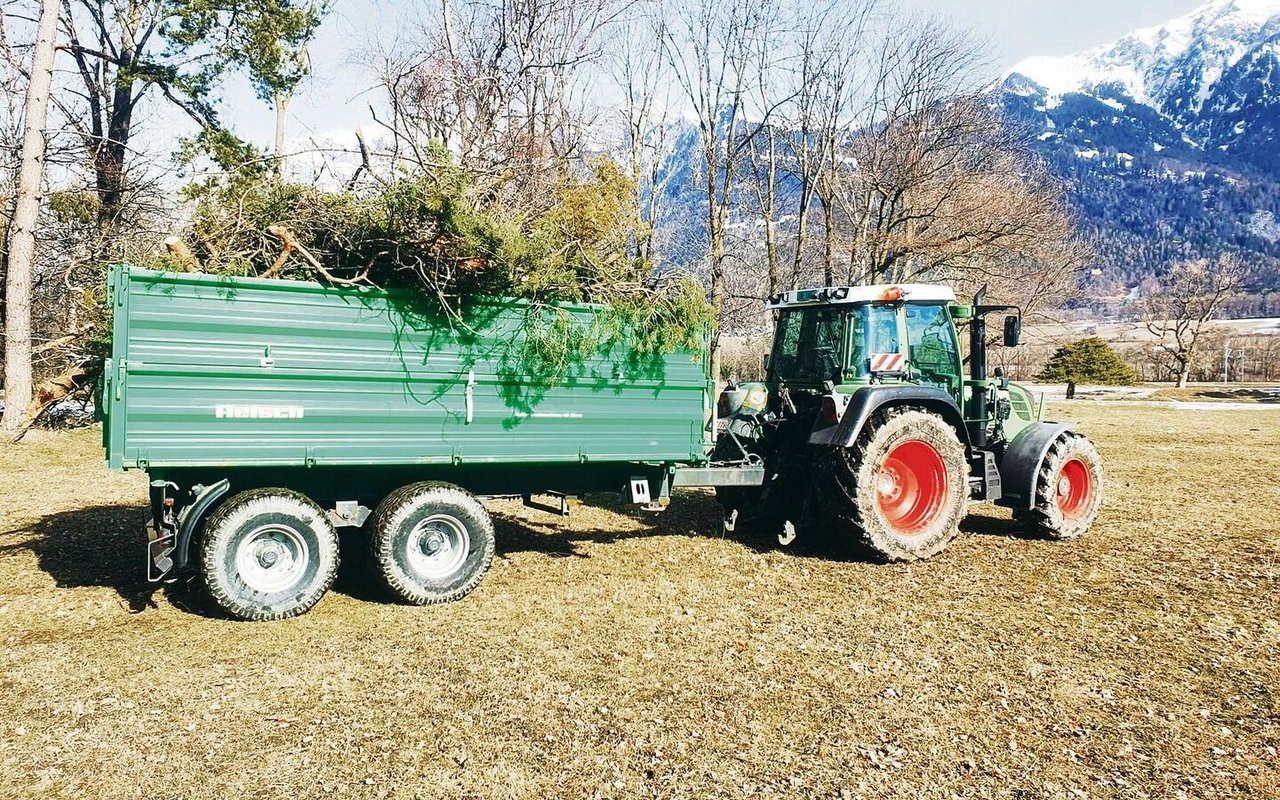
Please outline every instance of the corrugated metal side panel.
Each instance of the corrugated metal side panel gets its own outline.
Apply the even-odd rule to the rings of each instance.
[[[703,364],[688,353],[663,357],[652,370],[629,368],[619,353],[577,366],[565,384],[542,391],[524,375],[509,343],[518,332],[523,309],[518,306],[488,306],[469,331],[408,311],[383,292],[333,289],[309,283],[158,273],[132,268],[118,287],[114,358],[123,362],[122,400],[112,407],[110,459],[114,466],[299,465],[686,460],[700,456],[707,385]],[[467,385],[472,376],[471,423],[467,423]],[[589,318],[590,307],[566,306],[573,314]]]

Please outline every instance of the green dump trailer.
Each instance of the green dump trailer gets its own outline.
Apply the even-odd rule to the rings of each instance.
[[[216,602],[233,615],[256,620],[289,616],[307,610],[327,589],[337,564],[335,527],[373,525],[388,535],[373,545],[403,551],[385,576],[392,590],[413,603],[455,599],[473,588],[493,556],[492,527],[480,501],[488,498],[549,496],[566,513],[568,499],[587,492],[622,491],[637,504],[657,511],[667,504],[678,466],[706,464],[709,447],[706,421],[713,405],[704,352],[642,353],[627,349],[625,337],[565,364],[549,364],[528,355],[530,308],[524,301],[480,300],[469,305],[460,319],[407,293],[292,281],[161,272],[121,265],[109,272],[109,298],[114,310],[112,353],[105,367],[100,406],[108,465],[115,470],[146,470],[151,480],[148,574],[153,580],[195,566]],[[577,326],[593,326],[601,309],[587,304],[556,304],[540,313],[566,315]],[[707,480],[706,470],[682,474],[685,483]],[[735,481],[761,478],[729,469]],[[407,519],[369,519],[376,514]]]

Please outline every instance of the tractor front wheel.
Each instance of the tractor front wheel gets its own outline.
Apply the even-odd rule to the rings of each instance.
[[[940,553],[957,534],[968,503],[968,473],[964,449],[953,428],[939,416],[922,410],[894,408],[877,415],[864,429],[853,447],[831,451],[820,467],[819,502],[837,528],[851,528],[864,547],[881,559],[898,561],[924,559]]]
[[[1017,518],[1046,538],[1068,540],[1079,538],[1091,527],[1100,510],[1102,502],[1102,469],[1100,456],[1094,445],[1085,437],[1072,434],[1063,434],[1050,448],[1038,469],[1035,486],[1034,509],[1018,511]]]

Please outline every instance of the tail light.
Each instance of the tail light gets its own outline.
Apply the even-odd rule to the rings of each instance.
[[[834,397],[828,395],[823,399],[822,410],[822,417],[829,425],[834,425],[839,423],[839,410],[835,401]]]

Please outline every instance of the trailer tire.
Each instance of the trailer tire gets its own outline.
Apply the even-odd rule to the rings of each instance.
[[[1037,470],[1034,493],[1034,508],[1018,510],[1014,516],[1044,538],[1064,541],[1080,538],[1090,528],[1097,517],[1103,501],[1103,477],[1100,453],[1086,437],[1066,432],[1052,444]]]
[[[937,414],[913,408],[896,407],[877,413],[864,427],[852,448],[834,448],[818,461],[817,500],[830,530],[852,531],[860,545],[878,559],[892,561],[924,560],[942,551],[955,538],[968,506],[968,471],[965,449],[952,426]]]
[[[417,605],[436,604],[460,599],[476,587],[491,564],[495,550],[493,525],[489,513],[476,498],[460,487],[440,482],[421,482],[402,487],[383,500],[374,512],[371,529],[371,552],[379,577],[388,590],[402,601]]]
[[[249,621],[277,620],[297,616],[311,609],[332,586],[339,563],[338,536],[321,508],[304,495],[281,487],[243,491],[220,504],[205,524],[200,543],[200,574],[206,592],[216,605],[234,618]]]

